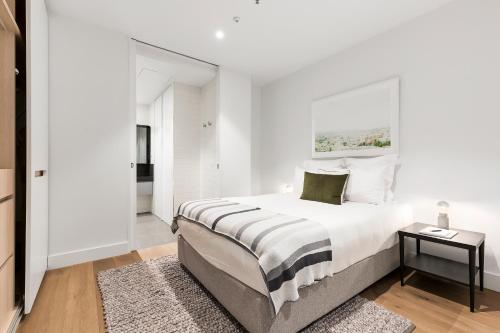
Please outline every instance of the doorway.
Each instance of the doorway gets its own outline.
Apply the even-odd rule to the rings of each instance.
[[[215,196],[217,183],[216,154],[216,107],[217,67],[141,43],[135,42],[135,110],[136,116],[135,145],[136,174],[135,181],[136,199],[135,223],[134,228],[135,250],[175,242],[176,238],[170,230],[170,225],[179,205],[183,202],[209,196]]]

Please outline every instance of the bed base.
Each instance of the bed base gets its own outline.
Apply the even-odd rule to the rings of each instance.
[[[229,312],[251,333],[263,333],[296,332],[320,318],[362,291],[395,269],[399,266],[399,254],[397,245],[389,249],[382,251],[351,266],[342,271],[324,279],[317,283],[299,290],[300,299],[298,301],[285,303],[275,318],[270,315],[268,298],[223,271],[215,267],[208,262],[180,235],[178,239],[178,256],[180,261]]]

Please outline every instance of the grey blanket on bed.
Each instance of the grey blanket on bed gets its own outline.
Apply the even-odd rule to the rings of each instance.
[[[275,315],[286,301],[296,301],[299,297],[298,289],[332,274],[332,250],[331,241],[327,230],[320,223],[303,218],[296,217],[279,214],[256,207],[220,199],[209,199],[182,203],[172,226],[173,232],[177,230],[177,218],[182,217],[194,223],[200,224],[215,233],[223,235],[246,249],[257,258],[268,290],[272,313]]]

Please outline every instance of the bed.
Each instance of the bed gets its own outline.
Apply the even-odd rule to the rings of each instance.
[[[332,242],[333,256],[329,276],[299,289],[297,300],[284,303],[276,314],[270,313],[267,289],[257,260],[251,253],[226,237],[213,232],[186,218],[179,218],[177,222],[179,227],[178,245],[180,261],[241,324],[250,332],[287,332],[298,331],[329,312],[398,267],[399,261],[396,230],[411,224],[411,214],[406,206],[393,203],[378,205],[351,202],[347,202],[340,206],[298,199],[293,193],[245,197],[227,198],[228,201],[259,207],[276,213],[307,218],[323,225]]]

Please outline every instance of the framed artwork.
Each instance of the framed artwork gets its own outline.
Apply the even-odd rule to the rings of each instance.
[[[391,79],[379,82],[324,98],[313,101],[312,106],[312,158],[363,156],[375,156],[398,153],[399,135],[399,78],[391,78]]]

